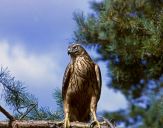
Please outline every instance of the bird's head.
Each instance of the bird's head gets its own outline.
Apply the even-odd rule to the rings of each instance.
[[[87,53],[85,49],[79,44],[75,43],[71,44],[68,48],[68,51],[67,51],[70,56],[72,57],[76,57],[81,55],[85,55],[83,54]]]

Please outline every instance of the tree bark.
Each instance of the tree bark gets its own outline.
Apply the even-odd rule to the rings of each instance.
[[[0,112],[2,112],[8,119],[12,121],[16,119],[8,112],[0,105]]]
[[[63,126],[63,122],[49,121],[39,120],[41,121],[33,121],[35,120],[31,121],[33,120],[27,121],[22,121],[14,120],[16,121],[12,121],[11,124],[7,121],[0,121],[0,128],[63,128],[64,124]],[[90,125],[92,124],[88,123],[76,122],[71,122],[71,124],[70,124],[72,128],[90,128]],[[101,128],[114,128],[116,127],[109,126],[111,125],[107,123],[109,122],[104,121],[104,122],[99,123],[101,124]],[[96,126],[94,127],[96,128]]]

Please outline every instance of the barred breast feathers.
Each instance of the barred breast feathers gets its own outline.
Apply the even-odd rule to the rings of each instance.
[[[94,68],[94,63],[91,59],[90,61],[90,58],[86,56],[81,56],[83,57],[77,57],[73,65],[75,70],[74,71],[75,74],[83,78],[84,79],[88,79],[90,75],[92,68]]]

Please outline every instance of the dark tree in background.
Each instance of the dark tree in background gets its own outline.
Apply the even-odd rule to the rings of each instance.
[[[77,24],[77,28],[74,33],[75,37],[75,40],[83,44],[92,46],[97,45],[97,52],[102,56],[97,59],[108,62],[107,66],[109,71],[111,71],[108,77],[112,77],[112,83],[107,86],[123,93],[127,99],[129,103],[128,109],[110,113],[104,112],[105,116],[116,121],[121,121],[127,126],[134,128],[134,127],[151,128],[161,128],[163,125],[163,101],[162,97],[163,83],[163,17],[163,0],[104,0],[100,2],[92,2],[90,3],[93,13],[86,16],[82,13],[75,13],[74,18]]]

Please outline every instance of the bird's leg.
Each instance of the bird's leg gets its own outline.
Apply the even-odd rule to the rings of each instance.
[[[64,126],[65,128],[69,128],[70,126],[70,124],[69,113],[66,113],[64,122]]]
[[[98,128],[101,128],[100,123],[97,119],[96,114],[96,113],[93,109],[91,113],[92,113],[93,122],[92,120],[91,125],[95,126],[93,125],[96,124]]]
[[[70,127],[70,123],[69,112],[69,106],[66,102],[64,105],[65,115],[64,124],[64,128],[69,128]]]
[[[93,124],[93,127],[95,123],[96,124],[98,128],[101,128],[100,123],[97,119],[96,113],[96,109],[97,105],[96,97],[92,97],[90,109],[91,111],[91,115],[93,122],[92,120],[91,127]]]

